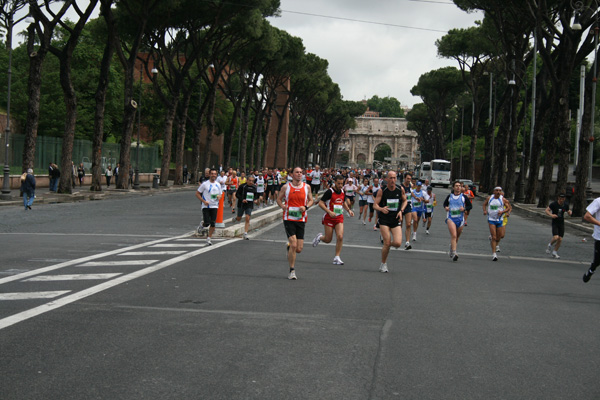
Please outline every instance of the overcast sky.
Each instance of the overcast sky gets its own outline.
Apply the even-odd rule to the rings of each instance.
[[[411,96],[410,91],[423,73],[449,65],[458,67],[456,61],[438,58],[435,41],[443,36],[449,29],[474,26],[475,21],[484,19],[481,13],[468,14],[460,10],[449,0],[281,0],[281,17],[269,19],[272,25],[302,39],[307,52],[315,54],[329,62],[329,76],[339,85],[344,99],[357,101],[377,95],[381,97],[396,97],[403,106],[411,106],[420,102],[420,98]],[[371,21],[378,24],[353,21],[349,20]],[[335,18],[328,18],[305,14],[314,14]]]

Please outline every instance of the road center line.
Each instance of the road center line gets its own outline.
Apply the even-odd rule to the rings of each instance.
[[[545,257],[544,258],[538,257],[513,256],[509,255],[501,257],[502,260],[522,260],[543,262],[564,264],[587,265],[590,263],[586,262],[572,260],[556,259]],[[408,254],[413,253],[438,254],[447,256],[447,251],[417,249],[405,250],[400,248],[396,249],[392,247],[390,250],[404,252]],[[381,246],[356,245],[344,243],[344,248],[368,249],[375,250],[381,250]],[[464,256],[486,258],[490,258],[491,254],[481,254],[460,252],[459,255]],[[259,241],[277,243],[288,243],[284,240],[262,239],[255,239],[255,241]],[[329,243],[322,243],[318,246],[335,246],[335,242]]]

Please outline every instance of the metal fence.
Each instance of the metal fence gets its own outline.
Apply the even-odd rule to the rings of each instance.
[[[51,162],[60,165],[62,152],[62,138],[46,136],[38,136],[36,142],[34,169],[45,169]],[[156,146],[140,146],[139,163],[139,168],[141,173],[148,172],[153,172],[155,168],[159,168],[161,161],[159,155],[159,148]],[[92,142],[88,140],[75,139],[73,147],[73,162],[77,165],[83,163],[86,171],[91,171],[92,161]],[[22,164],[22,158],[25,136],[17,134],[11,134],[9,138],[9,166],[14,167],[20,167]],[[103,143],[102,148],[102,170],[106,169],[109,165],[115,167],[120,157],[120,144],[114,143]],[[134,143],[131,149],[131,162],[134,169],[136,164],[136,148]],[[4,150],[0,155],[0,161],[4,165]],[[2,145],[4,145],[4,137],[2,137]]]

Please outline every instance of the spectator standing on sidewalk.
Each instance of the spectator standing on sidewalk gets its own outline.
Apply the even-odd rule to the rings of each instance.
[[[29,168],[26,173],[25,178],[21,180],[21,190],[23,198],[24,208],[26,210],[31,210],[31,205],[33,204],[35,196],[36,181],[33,173],[33,169]]]
[[[85,176],[85,170],[82,162],[80,164],[77,170],[78,179],[81,187]]]
[[[110,187],[111,179],[113,175],[112,167],[110,166],[109,165],[105,172],[106,181],[107,185],[107,189],[108,188]]]

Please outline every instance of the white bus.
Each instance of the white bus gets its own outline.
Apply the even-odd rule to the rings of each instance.
[[[446,188],[450,186],[451,172],[451,164],[449,161],[441,159],[435,159],[430,162],[431,166],[431,175],[430,182],[431,186],[442,186]]]
[[[419,168],[418,175],[418,179],[421,181],[425,181],[425,179],[429,179],[431,182],[431,169],[430,162],[422,162]]]

